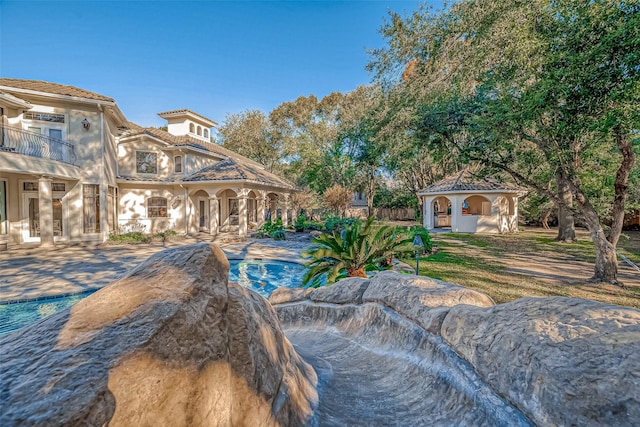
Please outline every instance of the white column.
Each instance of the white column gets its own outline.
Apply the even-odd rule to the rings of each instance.
[[[423,196],[423,226],[429,230],[432,230],[434,227],[433,202],[433,197],[427,197]]]
[[[261,197],[257,199],[258,206],[257,207],[257,227],[260,228],[265,222],[265,208],[266,200],[267,200],[265,196],[261,196]]]
[[[238,196],[238,207],[239,213],[238,211],[239,221],[239,228],[238,232],[240,237],[246,237],[248,232],[247,209],[247,194],[242,194]]]
[[[54,246],[53,221],[53,210],[52,201],[51,178],[43,177],[39,179],[39,222],[41,246]]]
[[[209,198],[209,229],[211,235],[216,235],[218,232],[219,217],[218,202],[218,198],[215,196]]]
[[[461,214],[462,206],[462,201],[465,199],[458,196],[450,196],[451,206],[451,232],[459,232],[459,222]]]
[[[284,202],[282,218],[284,228],[288,227],[289,218],[288,217],[288,209],[289,205],[288,204],[289,198],[289,194],[284,194]]]

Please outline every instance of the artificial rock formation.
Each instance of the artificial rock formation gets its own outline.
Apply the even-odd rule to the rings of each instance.
[[[221,426],[426,426],[637,425],[640,415],[640,310],[569,298],[527,298],[496,306],[486,295],[447,282],[386,271],[370,279],[350,278],[320,289],[277,289],[269,299],[273,307],[258,295],[228,281],[228,262],[218,247],[201,244],[167,250],[153,256],[121,279],[67,310],[0,338],[0,425]]]
[[[486,309],[462,305],[451,308],[442,325],[441,334],[446,343],[471,364],[486,383],[504,397],[513,402],[537,425],[564,425],[635,426],[640,422],[640,310],[585,300],[560,297],[548,298],[525,298]]]
[[[484,294],[433,279],[384,271],[370,279],[348,279],[318,290],[276,290],[271,297],[285,333],[303,357],[315,367],[321,385],[318,415],[325,425],[488,425],[501,426],[526,425],[635,426],[640,417],[640,310],[570,298],[526,298],[497,306]]]
[[[199,426],[268,426],[312,424],[317,400],[316,375],[313,369],[299,357],[282,332],[272,307],[258,295],[228,281],[229,264],[221,250],[214,245],[196,244],[159,252],[134,269],[125,277],[81,301],[69,310],[63,311],[40,322],[0,338],[0,426],[22,425]]]

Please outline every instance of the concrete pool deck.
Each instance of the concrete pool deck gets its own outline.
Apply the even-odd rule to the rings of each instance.
[[[184,238],[168,242],[164,247],[162,243],[140,244],[108,244],[77,246],[60,246],[53,248],[20,248],[0,253],[0,302],[28,299],[82,292],[102,287],[118,279],[129,270],[155,253],[167,248],[204,241],[211,242],[207,236]],[[275,259],[296,262],[301,262],[300,252],[311,244],[305,240],[297,240],[275,241],[271,239],[248,239],[244,241],[230,242],[214,242],[222,248],[229,259],[252,258]]]

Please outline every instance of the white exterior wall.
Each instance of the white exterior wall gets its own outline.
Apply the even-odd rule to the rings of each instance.
[[[129,230],[137,224],[144,226],[144,232],[151,233],[157,233],[168,229],[172,229],[179,233],[185,233],[185,204],[189,204],[189,200],[184,198],[184,190],[177,186],[155,187],[151,186],[120,184],[118,202],[118,224],[121,230],[125,231]],[[167,199],[167,217],[157,218],[149,218],[147,212],[147,199],[151,197],[163,197]]]
[[[444,193],[435,195],[422,196],[425,214],[423,220],[424,227],[430,230],[438,227],[434,222],[433,207],[434,201],[439,197],[445,197],[451,201],[451,231],[463,233],[514,233],[518,231],[518,194],[508,193]],[[488,200],[490,207],[488,215],[480,215],[462,214],[462,210],[463,202],[468,198],[473,196],[480,196]],[[509,201],[513,202],[513,213],[509,215]]]
[[[62,201],[62,236],[54,236],[54,241],[103,241],[108,237],[106,196],[108,186],[116,186],[115,173],[117,166],[114,131],[116,127],[109,116],[101,111],[97,104],[88,104],[72,101],[51,100],[45,106],[39,97],[35,100],[28,95],[19,95],[33,105],[29,112],[61,114],[65,116],[65,123],[51,123],[46,121],[25,119],[25,115],[16,111],[4,110],[13,116],[6,119],[8,125],[26,130],[30,127],[42,128],[42,135],[48,136],[48,129],[58,129],[62,131],[62,139],[74,146],[75,160],[72,164],[31,156],[7,152],[0,155],[0,177],[7,181],[7,208],[9,234],[0,237],[0,241],[16,243],[36,242],[42,239],[29,237],[28,197],[37,197],[39,192],[24,192],[23,182],[37,182],[40,177],[50,177],[53,183],[65,183],[65,192],[54,192],[52,197]],[[82,184],[100,185],[100,205],[101,233],[83,233],[83,205]],[[85,129],[81,122],[86,119],[89,123],[89,129]]]
[[[120,176],[124,176],[146,178],[159,179],[166,178],[173,175],[173,160],[174,154],[171,152],[166,152],[162,150],[158,143],[155,143],[148,140],[120,143],[118,146],[118,168]],[[136,153],[138,151],[155,153],[157,157],[157,174],[141,173],[136,172]]]

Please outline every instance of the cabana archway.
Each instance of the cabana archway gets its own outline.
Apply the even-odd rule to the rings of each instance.
[[[468,197],[463,201],[461,209],[461,215],[489,216],[491,212],[491,202],[486,197],[478,195],[473,195]]]
[[[432,208],[433,214],[431,218],[432,223],[430,228],[451,228],[451,201],[447,197],[441,196],[435,198],[432,203]]]

